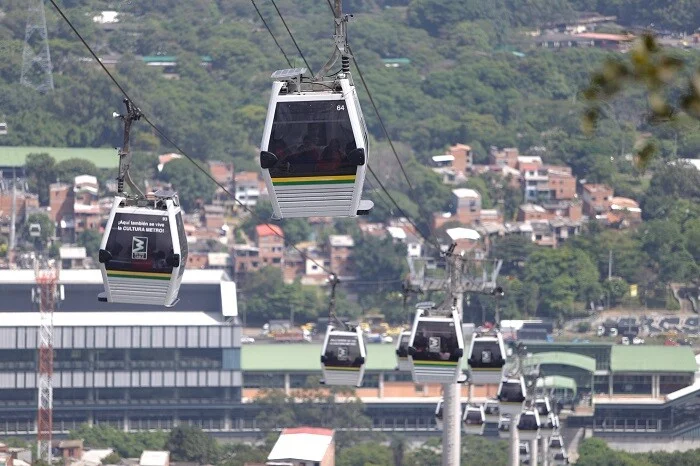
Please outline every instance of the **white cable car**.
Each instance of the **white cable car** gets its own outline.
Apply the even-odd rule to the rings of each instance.
[[[325,337],[321,355],[323,383],[327,385],[348,385],[361,386],[366,362],[366,347],[361,329],[357,327],[350,330],[339,330],[329,325]]]
[[[540,416],[541,422],[541,434],[546,437],[550,436],[559,426],[559,417],[553,412],[551,412],[545,417]]]
[[[414,383],[436,383],[445,384],[456,383],[462,373],[461,363],[463,356],[464,344],[461,325],[458,313],[454,310],[450,311],[450,315],[430,315],[428,309],[418,309],[413,326],[408,351]]]
[[[436,424],[437,429],[442,430],[443,428],[443,399],[440,399],[437,404],[435,410],[434,416]]]
[[[510,439],[511,435],[510,431],[512,424],[512,417],[509,415],[504,415],[499,418],[498,425],[498,434],[499,438],[504,439]]]
[[[513,418],[522,412],[524,408],[525,397],[526,393],[526,388],[524,380],[522,376],[521,377],[502,380],[499,386],[497,397],[499,401],[499,406],[501,415],[508,414]]]
[[[411,335],[411,331],[402,331],[399,336],[396,349],[397,363],[397,370],[402,371],[411,371],[411,364],[408,358],[408,348],[410,340]]]
[[[483,406],[473,405],[468,403],[465,407],[462,420],[463,431],[467,434],[478,435],[482,435],[484,431],[486,420]]]
[[[562,438],[560,434],[554,434],[550,437],[549,444],[549,449],[552,450],[558,450],[563,448],[563,442]]]
[[[540,422],[539,413],[535,410],[528,409],[523,411],[519,416],[517,426],[520,440],[529,441],[536,440],[538,437],[540,429]]]
[[[569,464],[568,454],[567,453],[564,448],[562,448],[556,451],[551,455],[552,463],[556,465],[564,465]]]
[[[176,193],[169,191],[159,191],[154,194],[153,199],[140,199],[136,202],[129,198],[116,196],[106,226],[99,253],[99,261],[105,289],[98,297],[100,301],[114,303],[149,304],[171,307],[177,303],[179,289],[187,261],[188,249],[179,201]]]
[[[329,217],[353,217],[369,213],[373,205],[372,201],[360,200],[368,159],[368,140],[366,127],[355,88],[349,72],[340,72],[337,77],[321,81],[305,82],[302,76],[306,71],[305,67],[285,70],[279,70],[272,74],[274,81],[261,145],[260,162],[264,179],[270,196],[275,218],[324,216]]]
[[[485,417],[485,422],[490,423],[498,423],[500,419],[500,414],[499,403],[497,399],[489,399],[483,405]]]
[[[471,383],[479,385],[492,384],[497,384],[503,379],[503,370],[506,360],[506,355],[502,335],[498,332],[494,335],[474,335],[471,341],[468,363],[470,368]]]
[[[529,464],[530,458],[530,447],[529,442],[524,441],[520,441],[519,444],[519,451],[520,461],[524,463],[525,464]]]

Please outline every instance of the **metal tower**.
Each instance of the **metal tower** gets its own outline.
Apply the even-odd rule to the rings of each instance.
[[[52,376],[53,372],[53,313],[57,303],[61,298],[62,293],[57,285],[59,276],[58,266],[53,260],[49,261],[40,255],[35,262],[36,287],[32,291],[32,300],[38,305],[40,314],[39,341],[38,400],[37,429],[37,457],[52,465],[51,442],[52,444],[53,396]]]
[[[426,275],[427,262],[419,258],[409,258],[409,266],[410,272],[409,283],[425,291],[445,291],[447,296],[441,307],[452,305],[458,310],[461,321],[463,314],[464,294],[481,294],[494,295],[498,287],[496,282],[502,263],[501,259],[492,261],[477,257],[473,252],[466,251],[456,252],[456,241],[464,239],[460,236],[463,231],[457,231],[453,234],[448,230],[450,236],[454,242],[444,254],[445,262],[445,275],[440,277],[430,277]],[[460,466],[461,431],[460,398],[461,390],[459,384],[443,384],[443,422],[442,445],[442,466]]]
[[[20,83],[26,86],[31,87],[40,92],[45,93],[54,89],[52,73],[52,67],[49,49],[44,4],[44,0],[27,0],[28,5],[28,13],[25,34],[25,41],[23,53],[23,60]]]

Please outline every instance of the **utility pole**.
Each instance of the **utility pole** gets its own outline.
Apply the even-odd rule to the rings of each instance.
[[[10,232],[8,254],[11,262],[14,261],[14,253],[16,238],[16,197],[17,193],[16,186],[17,182],[16,171],[13,166],[12,197],[11,217]]]
[[[426,261],[409,258],[410,284],[416,286],[425,291],[447,291],[446,302],[440,307],[454,307],[459,314],[461,323],[463,315],[463,305],[464,293],[493,294],[497,287],[496,280],[502,263],[501,259],[494,261],[490,277],[484,267],[481,277],[466,272],[467,265],[479,263],[463,251],[459,253],[454,252],[457,246],[454,242],[444,255],[446,262],[446,278],[426,278],[424,269]],[[459,466],[461,449],[461,384],[443,384],[443,422],[442,445],[442,466]],[[479,233],[469,229],[470,235],[463,238],[457,235],[464,231],[451,235],[453,242],[465,238],[472,239]],[[459,228],[454,230],[467,230]],[[421,268],[416,267],[420,264]]]
[[[52,74],[52,67],[49,49],[44,4],[44,0],[27,0],[28,5],[28,11],[26,27],[20,83],[26,86],[31,87],[40,92],[44,93],[54,90],[54,84]]]

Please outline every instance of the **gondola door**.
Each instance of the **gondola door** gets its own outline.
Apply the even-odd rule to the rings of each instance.
[[[323,378],[324,383],[328,385],[342,385],[361,386],[365,367],[366,349],[361,332],[359,328],[354,331],[347,331],[337,330],[329,324],[324,343],[321,358]]]

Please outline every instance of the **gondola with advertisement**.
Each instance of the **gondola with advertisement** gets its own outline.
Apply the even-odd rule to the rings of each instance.
[[[482,435],[484,431],[486,422],[483,406],[467,403],[464,410],[462,420],[462,429],[466,434],[475,435]]]
[[[131,157],[129,149],[129,132],[131,123],[140,118],[140,112],[126,99],[127,116],[114,115],[124,120],[124,145],[119,154],[120,160],[118,182],[118,193],[115,197],[101,242],[98,258],[105,288],[105,292],[99,294],[98,299],[102,302],[170,306],[177,304],[179,291],[187,260],[188,250],[181,210],[176,192],[162,190],[144,195],[130,179],[129,168]],[[123,187],[125,180],[132,190],[132,194],[124,194]]]
[[[449,311],[439,311],[433,308],[418,308],[413,326],[408,351],[414,383],[437,383],[444,384],[457,383],[462,373],[462,363],[464,343],[460,319],[458,313],[454,308]]]
[[[411,330],[405,330],[399,334],[396,348],[397,364],[397,370],[402,371],[411,371],[411,364],[408,357],[408,348],[410,340],[411,334]]]
[[[348,385],[360,387],[364,376],[366,357],[366,347],[361,329],[357,327],[350,329],[339,329],[329,324],[323,344],[321,358],[323,383],[327,385]]]
[[[260,164],[272,205],[274,218],[307,217],[353,217],[369,213],[374,203],[361,198],[369,154],[367,129],[349,67],[350,55],[346,34],[347,18],[341,11],[335,11],[335,46],[333,55],[320,72],[311,78],[303,76],[308,70],[304,68],[279,70],[272,74],[273,83],[261,145]],[[341,70],[333,75],[326,75],[340,56],[342,61]]]
[[[506,361],[506,354],[502,336],[499,331],[494,334],[481,335],[475,334],[472,338],[469,353],[469,357],[468,361],[470,372],[470,379],[473,384],[481,385],[496,384],[500,382],[503,377],[503,371]]]

